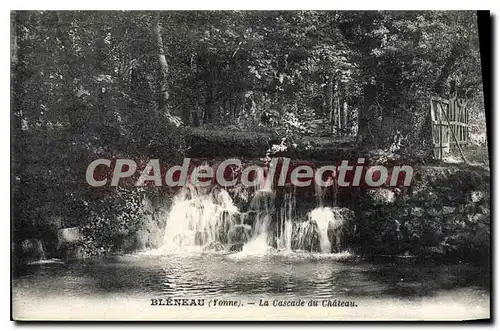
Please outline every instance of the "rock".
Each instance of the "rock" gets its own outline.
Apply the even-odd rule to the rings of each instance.
[[[239,224],[243,223],[242,220],[242,215],[239,213],[231,213],[229,216],[229,218],[231,222],[231,224]]]
[[[135,242],[133,250],[142,250],[148,248],[152,249],[157,248],[162,245],[163,235],[162,237],[163,232],[160,228],[158,224],[158,218],[151,214],[147,214],[149,215],[144,215],[141,221],[141,227],[135,234],[131,233],[127,233],[124,235],[131,237],[135,236],[134,241]]]
[[[323,215],[325,215],[325,210],[328,218],[328,222],[327,235],[329,239],[331,245],[330,250],[333,248],[335,252],[340,252],[343,247],[343,241],[344,233],[348,228],[355,216],[355,212],[348,208],[342,208],[335,207],[323,209]],[[331,214],[327,213],[331,210]],[[316,227],[316,231],[318,230]]]
[[[65,260],[74,260],[84,258],[84,250],[82,246],[78,245],[71,245],[64,250],[62,258]]]
[[[144,242],[146,234],[140,230],[132,235],[117,235],[114,239],[114,243],[115,249],[124,252],[129,253],[142,248],[140,244]],[[62,255],[63,257],[66,251],[62,251]],[[67,248],[71,250],[71,247]]]
[[[279,250],[273,247],[268,247],[267,250],[268,253],[272,253],[273,254],[278,252]]]
[[[127,249],[133,251],[138,250],[142,250],[146,248],[148,241],[149,236],[149,232],[145,229],[141,229],[136,232],[135,237],[135,245]]]
[[[161,230],[157,225],[156,227],[150,230],[150,234],[148,240],[147,246],[154,249],[160,247],[163,243],[164,236]]]
[[[196,231],[195,236],[195,245],[196,245],[200,246],[205,244],[209,236],[207,232],[205,231]]]
[[[73,227],[69,228],[65,228],[58,230],[57,237],[58,238],[57,255],[62,258],[66,260],[70,260],[79,259],[84,257],[84,250],[81,244],[83,237],[82,237],[78,227]]]
[[[229,230],[228,235],[228,243],[230,244],[240,242],[246,243],[250,238],[250,234],[251,228],[249,225],[245,224],[238,224],[240,225],[236,225]]]
[[[471,198],[472,202],[477,203],[481,201],[484,197],[484,196],[483,192],[479,191],[473,191],[471,194]]]
[[[225,249],[223,245],[219,242],[213,241],[215,242],[212,242],[206,246],[205,246],[203,250],[206,251],[223,251]]]
[[[303,233],[302,237],[296,244],[295,249],[298,249],[311,252],[321,252],[319,232],[318,226],[316,220],[309,220],[304,222],[299,225],[299,230],[295,233]]]
[[[245,243],[238,243],[231,245],[229,251],[232,252],[237,252],[242,251],[244,244]]]
[[[60,246],[63,244],[71,243],[75,243],[81,241],[82,239],[79,229],[80,228],[74,227],[70,227],[72,228],[65,228],[58,230],[57,236],[58,240],[58,246]]]
[[[257,218],[257,212],[253,210],[248,211],[248,212],[241,214],[241,218],[244,224],[251,226],[255,223],[255,221]]]
[[[43,245],[41,241],[37,239],[26,239],[21,242],[21,259],[25,262],[32,262],[41,260],[46,258],[45,251]]]

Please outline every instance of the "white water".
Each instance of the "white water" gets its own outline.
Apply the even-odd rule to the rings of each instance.
[[[285,196],[284,204],[280,211],[281,221],[282,219],[281,229],[278,229],[278,233],[279,233],[277,245],[279,249],[291,251],[292,250],[293,232],[293,213],[296,203],[295,196],[295,192],[292,193],[288,192]]]
[[[160,250],[164,252],[181,252],[198,251],[211,244],[218,243],[223,245],[225,251],[234,251],[241,250],[244,255],[261,255],[266,254],[274,247],[281,251],[318,251],[322,253],[332,253],[332,243],[328,233],[340,228],[346,221],[342,216],[337,207],[322,207],[322,192],[318,192],[320,197],[319,206],[308,212],[304,221],[297,218],[296,211],[295,191],[286,193],[278,211],[275,204],[276,193],[267,181],[260,180],[260,184],[254,189],[246,189],[245,195],[250,196],[246,211],[239,210],[228,191],[222,188],[206,189],[198,189],[193,186],[184,187],[173,199],[171,208],[167,218],[163,245]],[[235,244],[241,248],[230,249]],[[274,223],[272,217],[277,215]]]
[[[329,207],[318,207],[313,210],[308,214],[308,218],[310,222],[314,222],[318,227],[320,247],[322,253],[331,253],[331,244],[330,239],[328,235],[328,230],[331,229],[333,230],[341,226],[344,222],[344,221],[339,212],[334,212],[334,209]]]
[[[198,246],[203,246],[212,242],[227,242],[227,233],[233,224],[234,218],[238,211],[231,198],[225,190],[212,190],[207,193],[199,192],[194,186],[186,186],[175,196],[167,219],[165,231],[163,250],[168,251],[188,250]]]

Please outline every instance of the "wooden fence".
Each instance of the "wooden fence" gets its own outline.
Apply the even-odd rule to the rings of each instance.
[[[442,160],[445,153],[449,153],[450,147],[455,146],[467,145],[469,142],[469,115],[465,100],[454,97],[448,100],[440,98],[431,98],[431,108],[430,106],[432,125],[432,137],[434,158]]]

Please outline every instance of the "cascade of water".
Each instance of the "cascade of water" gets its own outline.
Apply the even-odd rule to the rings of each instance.
[[[330,192],[331,190],[331,201],[333,202],[333,206],[336,206],[337,204],[338,186],[338,182],[331,177],[327,177],[329,178],[326,181],[326,186],[321,186],[318,182],[314,181],[315,194],[318,206],[322,208],[325,204],[325,196],[329,190]]]
[[[315,181],[314,180],[314,185],[316,198],[319,206],[323,206],[323,203],[325,191],[324,188]]]
[[[250,210],[255,212],[254,229],[253,235],[251,239],[251,242],[257,239],[263,243],[269,244],[269,240],[268,233],[274,211],[275,192],[272,188],[272,181],[265,178],[260,172],[257,179],[259,184],[257,186],[250,203]]]
[[[277,223],[278,228],[277,235],[277,243],[278,249],[292,250],[293,230],[294,230],[293,221],[293,213],[295,206],[295,189],[293,194],[289,192],[285,193],[283,204],[280,210],[280,217],[281,223]]]
[[[251,255],[262,255],[267,253],[269,248],[268,239],[267,233],[261,233],[253,236],[252,240],[243,246],[242,251],[243,253]]]
[[[174,250],[183,250],[198,246],[202,246],[213,241],[227,243],[227,234],[230,228],[233,224],[234,215],[238,213],[238,209],[233,203],[231,198],[225,189],[216,189],[206,192],[200,192],[194,187],[189,185],[182,188],[180,192],[174,197],[171,209],[167,219],[165,232],[163,249],[170,251]]]
[[[296,189],[285,192],[283,198],[276,199],[276,192],[272,186],[272,181],[267,180],[261,172],[256,186],[252,189],[245,187],[227,190],[221,187],[209,188],[202,188],[189,185],[182,188],[174,198],[167,218],[164,239],[163,251],[188,251],[210,245],[210,249],[235,251],[240,250],[250,254],[265,254],[271,245],[286,251],[300,250],[330,253],[334,244],[338,247],[343,225],[345,221],[340,207],[323,207],[324,188],[316,186],[317,207],[307,214],[307,221],[297,222],[296,207]],[[231,196],[241,203],[246,204],[248,209],[240,213]],[[275,202],[280,200],[280,209],[276,210]]]
[[[297,231],[297,248],[299,249],[311,251],[312,250],[316,250],[316,243],[318,243],[320,252],[325,253],[331,253],[332,245],[330,234],[340,230],[346,221],[343,215],[339,212],[341,208],[335,207],[318,207],[309,212],[307,216],[308,220],[299,224]]]
[[[331,245],[330,240],[328,236],[328,229],[330,222],[335,222],[335,217],[333,212],[331,208],[327,207],[318,207],[311,211],[308,216],[310,222],[314,222],[317,226],[319,237],[320,249],[322,253],[330,253],[331,249]]]
[[[315,251],[315,245],[318,233],[315,224],[307,221],[296,224],[296,239],[294,248],[299,250],[310,251]]]
[[[261,251],[262,249],[262,245],[269,246],[269,230],[272,219],[272,216],[274,212],[274,204],[275,192],[262,190],[257,190],[254,195],[250,203],[251,210],[255,213],[255,217],[253,227],[254,229],[252,237],[249,243],[244,246],[244,250],[248,250],[254,247]]]
[[[265,174],[259,174],[259,184],[258,189],[262,191],[272,191],[273,189],[273,181],[274,179],[269,172],[269,168],[267,168]],[[271,166],[272,166],[272,164],[268,165]]]

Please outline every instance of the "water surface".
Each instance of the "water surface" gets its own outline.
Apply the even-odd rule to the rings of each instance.
[[[403,319],[452,318],[461,319],[489,317],[489,270],[467,264],[417,264],[407,259],[373,263],[354,257],[347,253],[331,254],[279,252],[256,256],[239,253],[228,254],[208,253],[174,254],[161,254],[157,252],[118,256],[99,257],[66,263],[41,263],[27,266],[17,271],[13,279],[14,313],[23,318],[128,318],[138,317],[165,319],[189,318],[198,314],[207,314],[206,308],[166,307],[151,307],[151,298],[194,298],[239,300],[242,306],[238,308],[226,308],[225,313],[238,312],[236,318],[253,318],[249,311],[257,309],[260,300],[288,300],[298,299],[309,300],[337,300],[356,301],[357,308],[328,308],[327,319]],[[269,318],[301,319],[299,315],[286,308],[264,308]],[[125,315],[121,306],[136,307],[131,314]],[[321,310],[311,308],[308,317]]]

